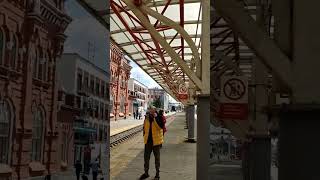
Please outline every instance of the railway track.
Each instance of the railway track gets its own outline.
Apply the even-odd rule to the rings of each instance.
[[[143,125],[139,125],[139,126],[133,128],[120,133],[114,135],[110,137],[110,146],[111,148],[116,146],[132,137],[140,132],[142,132],[143,128]]]
[[[112,148],[116,146],[129,139],[135,135],[141,132],[142,132],[143,129],[143,125],[139,125],[139,126],[133,128],[120,133],[114,135],[110,137],[110,147]],[[167,117],[167,120],[171,119],[174,116],[172,115],[171,115]]]

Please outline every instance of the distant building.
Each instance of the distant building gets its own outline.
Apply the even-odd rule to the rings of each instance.
[[[130,78],[128,83],[129,95],[129,109],[128,107],[129,113],[131,113],[132,114],[138,110],[146,111],[147,110],[148,102],[148,96],[147,98],[148,92],[148,87],[143,84],[135,79],[134,78]]]
[[[125,117],[129,114],[128,107],[128,81],[130,77],[130,72],[132,68],[130,65],[129,61],[124,58],[124,55],[122,51],[113,43],[111,43],[110,46],[110,71],[111,75],[110,88],[111,93],[110,94],[110,99],[111,103],[110,110],[110,117],[112,120],[116,120],[120,117],[121,118],[127,118]]]
[[[158,88],[151,88],[150,90],[149,88],[148,99],[148,104],[150,105],[154,104],[152,103],[158,99],[160,99],[161,105],[161,107],[160,108],[165,110],[169,110],[169,96],[167,92],[166,94],[166,91],[162,89]]]
[[[75,154],[74,155],[73,161],[79,160],[87,167],[88,163],[99,156],[106,147],[105,139],[110,135],[107,134],[109,121],[109,82],[110,76],[107,71],[98,67],[91,62],[76,54],[68,53],[70,54],[64,54],[57,65],[57,69],[58,73],[62,96],[62,106],[60,110],[61,111],[59,115],[62,126],[66,126],[67,122],[72,123],[74,132],[74,153],[66,152],[59,152],[63,155]],[[69,128],[61,128],[60,130],[62,134],[68,134],[71,129]],[[72,118],[73,121],[70,121],[70,114],[77,115]],[[69,166],[73,164],[75,162],[69,162]],[[64,139],[66,143],[69,139]],[[65,149],[65,151],[70,150],[70,149]],[[69,146],[66,144],[62,146]]]

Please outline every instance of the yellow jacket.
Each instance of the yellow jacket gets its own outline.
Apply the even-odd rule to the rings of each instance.
[[[152,123],[152,134],[153,146],[159,145],[163,143],[163,130],[158,124],[154,118],[153,122]],[[147,115],[144,121],[144,143],[147,144],[148,140],[150,125],[149,118]]]

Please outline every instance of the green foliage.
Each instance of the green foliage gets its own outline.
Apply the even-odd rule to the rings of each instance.
[[[153,106],[155,106],[157,108],[161,108],[161,102],[160,98],[157,98],[157,99],[153,101]]]

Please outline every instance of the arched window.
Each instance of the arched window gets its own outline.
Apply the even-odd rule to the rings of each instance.
[[[15,36],[13,36],[12,41],[12,45],[10,55],[10,61],[11,59],[10,64],[11,68],[15,69],[17,56],[17,40]]]
[[[43,67],[42,79],[43,81],[47,81],[47,77],[48,67],[48,56],[49,55],[45,54],[42,60],[42,69]]]
[[[9,160],[9,152],[10,148],[8,148],[10,144],[10,140],[11,130],[12,119],[13,113],[11,107],[8,102],[4,100],[0,100],[0,163],[7,164]]]
[[[44,128],[45,117],[44,112],[41,108],[37,108],[35,112],[33,113],[32,130],[32,146],[31,157],[32,161],[41,161],[42,151],[42,142],[43,138]]]
[[[38,65],[38,76],[37,78],[41,80],[43,79],[44,65],[45,59],[42,52],[40,50]]]
[[[0,28],[0,64],[3,64],[4,48],[5,46],[5,38],[4,33]]]
[[[125,100],[123,95],[121,96],[120,105],[120,112],[124,113],[124,106]]]
[[[38,57],[39,59],[38,51],[35,52],[35,57],[33,57],[33,78],[37,78],[37,77],[38,72],[37,74],[38,69],[38,59],[39,61]]]

